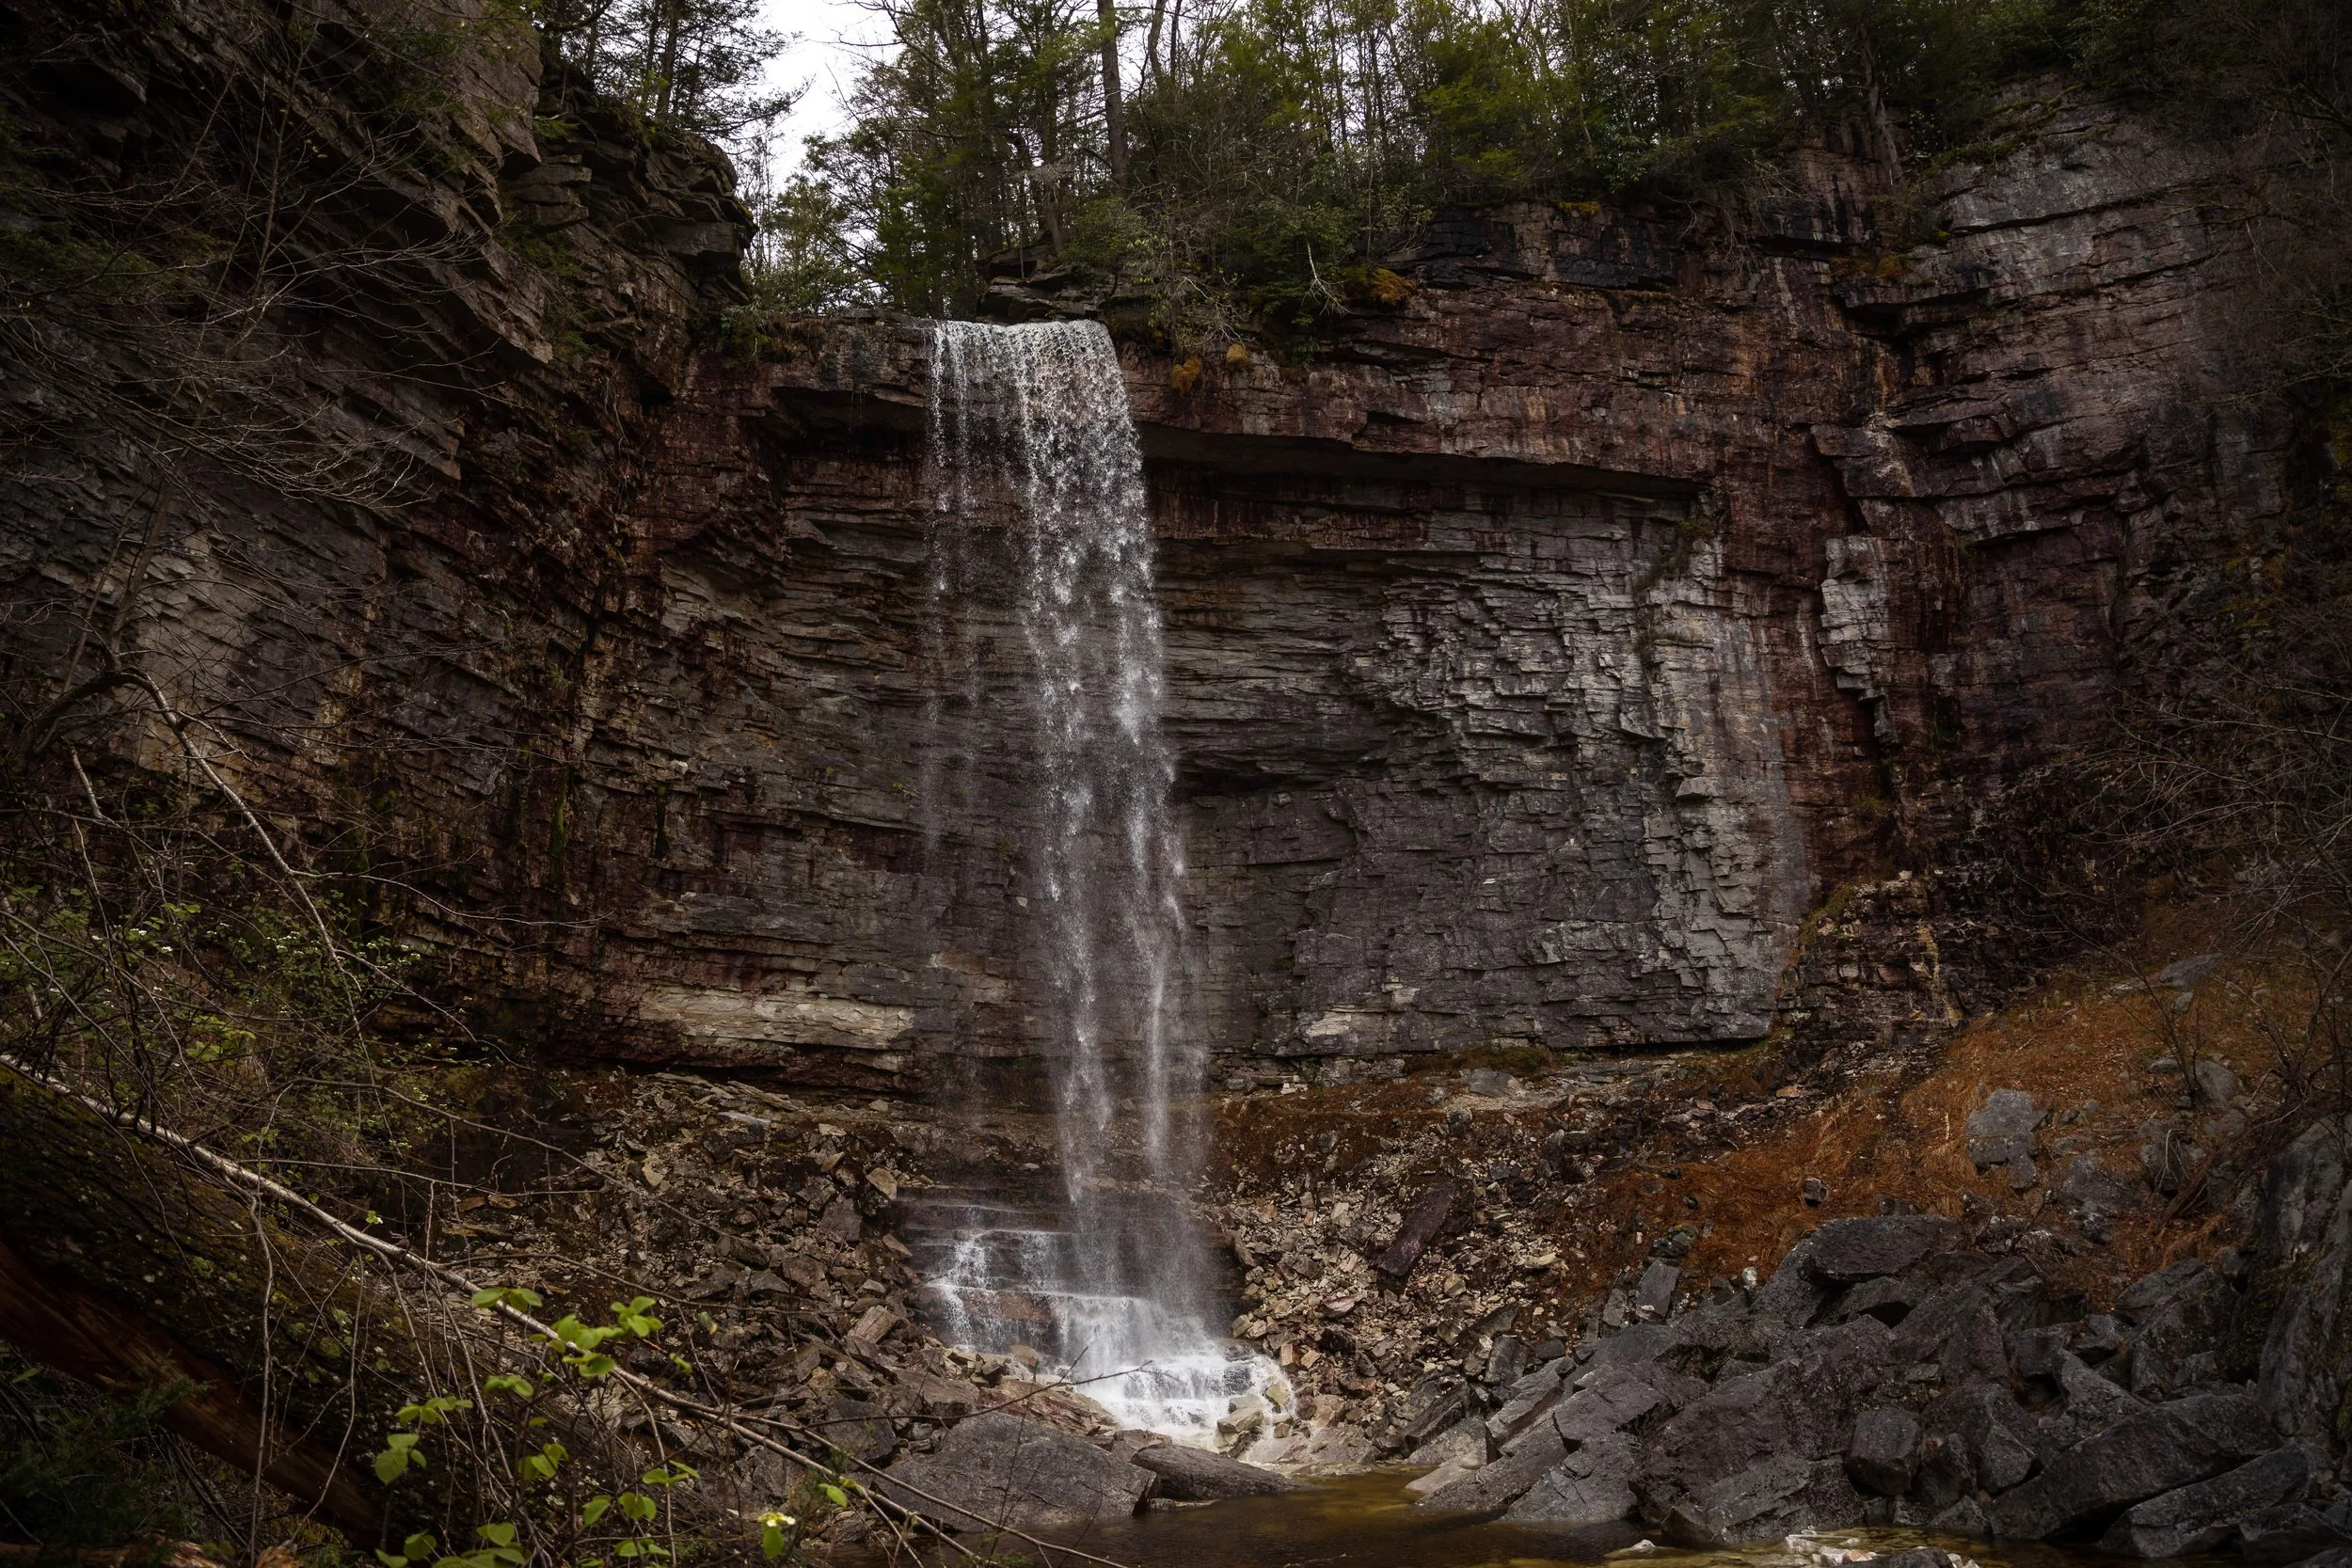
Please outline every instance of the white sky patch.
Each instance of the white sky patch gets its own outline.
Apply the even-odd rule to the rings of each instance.
[[[854,82],[861,62],[874,54],[873,42],[886,35],[887,22],[854,0],[764,0],[762,24],[788,39],[784,52],[769,69],[770,87],[802,91],[794,111],[778,124],[771,152],[773,178],[780,182],[800,167],[807,136],[837,133],[849,123],[843,100]]]

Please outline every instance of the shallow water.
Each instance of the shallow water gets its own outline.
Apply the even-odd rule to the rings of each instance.
[[[1304,1493],[1168,1509],[1052,1537],[1132,1568],[1309,1568],[1343,1564],[1350,1568],[1541,1568],[1608,1563],[1609,1568],[1820,1568],[1777,1543],[1734,1549],[1690,1551],[1671,1548],[1654,1555],[1610,1560],[1608,1554],[1645,1538],[1641,1527],[1626,1524],[1565,1528],[1517,1526],[1415,1508],[1405,1485],[1418,1471],[1391,1466],[1359,1475],[1312,1481]],[[2090,1568],[2121,1562],[2098,1555],[2027,1544],[2005,1547],[1905,1530],[1855,1528],[1820,1532],[1824,1544],[1858,1546],[1883,1554],[1931,1544],[1989,1568]],[[1007,1541],[1002,1547],[1034,1560],[1038,1553],[1024,1543]]]

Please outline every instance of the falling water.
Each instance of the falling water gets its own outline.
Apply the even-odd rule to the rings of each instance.
[[[1232,1397],[1264,1386],[1270,1369],[1214,1336],[1208,1248],[1184,1207],[1199,1140],[1184,1123],[1201,1087],[1201,1042],[1184,1023],[1183,843],[1169,808],[1174,766],[1161,729],[1163,650],[1140,455],[1115,349],[1094,322],[997,327],[943,322],[932,336],[929,466],[933,506],[925,652],[933,668],[922,789],[927,848],[1004,824],[956,816],[976,768],[1016,779],[1036,1043],[1051,1081],[1059,1180],[1038,1192],[970,1194],[942,1216],[926,1250],[935,1326],[949,1340],[992,1351],[1025,1342],[1128,1424],[1205,1440]],[[981,624],[993,611],[1010,623],[1021,656],[1019,688],[1000,702],[983,691]],[[988,604],[996,576],[1007,579],[1002,607]],[[952,700],[962,724],[952,736],[946,711]]]

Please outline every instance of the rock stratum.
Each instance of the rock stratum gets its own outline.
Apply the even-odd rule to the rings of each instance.
[[[2286,415],[2243,390],[2244,237],[2219,205],[2226,162],[2111,106],[2046,84],[2006,153],[1932,176],[1915,244],[1891,239],[1867,162],[1814,149],[1772,188],[1705,223],[1578,207],[1454,214],[1396,260],[1402,302],[1360,309],[1311,357],[1236,347],[1204,367],[1125,349],[1155,510],[1203,1033],[1229,1076],[1382,1073],[1414,1052],[1751,1041],[1786,1022],[1820,1047],[1933,1037],[1986,998],[2017,943],[1970,895],[2011,827],[2002,804],[2056,747],[2090,735],[2291,490]],[[452,960],[451,996],[492,1030],[577,1056],[769,1068],[815,1085],[909,1085],[933,1053],[1015,1057],[1030,1048],[1019,776],[987,765],[992,705],[1017,697],[1016,639],[986,592],[949,605],[929,591],[926,328],[887,316],[761,325],[732,315],[745,217],[712,159],[629,140],[590,112],[532,119],[532,59],[516,53],[450,101],[433,178],[361,157],[305,233],[322,254],[386,223],[430,239],[326,308],[287,303],[262,334],[287,372],[240,395],[295,428],[362,436],[398,483],[336,491],[194,442],[167,477],[55,360],[20,353],[1,410],[23,451],[0,480],[0,581],[10,676],[40,696],[63,687],[94,618],[122,626],[122,656],[208,727],[216,766],[319,853],[402,870],[401,922]],[[70,160],[123,166],[183,132],[234,57],[195,7],[171,26],[11,76],[18,118]],[[167,770],[171,738],[127,691],[75,715],[98,752]],[[1868,884],[1889,915],[1834,952],[1805,924],[1836,888]],[[161,379],[132,331],[59,347]],[[977,754],[944,832],[926,768]],[[972,660],[961,695],[938,700],[943,639]],[[322,95],[311,130],[351,146],[349,116]]]

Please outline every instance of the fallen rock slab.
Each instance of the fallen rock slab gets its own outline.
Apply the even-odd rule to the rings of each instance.
[[[1550,1471],[1545,1473],[1503,1515],[1504,1522],[1565,1526],[1610,1523],[1632,1516],[1639,1503],[1629,1481],[1636,1464],[1636,1448],[1631,1438],[1614,1434],[1584,1443]]]
[[[2230,1540],[2241,1519],[2275,1505],[2300,1490],[2312,1475],[2309,1457],[2300,1447],[2287,1446],[2204,1481],[2166,1493],[2127,1510],[2099,1542],[2100,1549],[2131,1558],[2168,1558],[2210,1552]]]
[[[2007,1539],[2040,1540],[2102,1514],[2210,1478],[2277,1447],[2280,1434],[2254,1397],[2237,1392],[2194,1396],[2129,1415],[2077,1447],[2047,1458],[2043,1470],[1994,1503],[1990,1518],[1996,1534]]]
[[[1412,1506],[1430,1510],[1488,1513],[1503,1510],[1532,1489],[1544,1475],[1566,1457],[1565,1445],[1551,1432],[1538,1427],[1511,1452],[1422,1497]]]
[[[1133,1457],[1131,1463],[1159,1478],[1159,1495],[1180,1501],[1207,1501],[1256,1496],[1268,1496],[1305,1490],[1302,1484],[1267,1469],[1204,1449],[1168,1443],[1141,1449]]]
[[[1007,1526],[1029,1530],[1131,1516],[1154,1480],[1152,1473],[1116,1458],[1072,1434],[995,1411],[964,1420],[946,1432],[933,1453],[900,1459],[876,1483],[890,1499],[948,1529],[970,1530]]]

